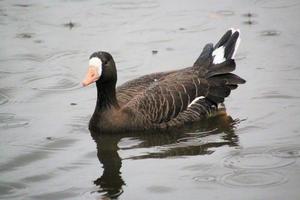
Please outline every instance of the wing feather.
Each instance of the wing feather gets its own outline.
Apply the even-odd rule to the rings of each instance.
[[[208,88],[208,82],[204,80],[201,81],[198,77],[197,73],[192,72],[194,71],[189,70],[189,71],[167,75],[163,80],[159,81],[152,85],[143,92],[139,94],[126,104],[122,109],[129,109],[135,112],[141,112],[145,113],[144,120],[148,120],[152,123],[158,123],[170,121],[172,119],[177,117],[179,113],[187,109],[190,102],[198,96],[202,96],[206,93],[205,88]]]

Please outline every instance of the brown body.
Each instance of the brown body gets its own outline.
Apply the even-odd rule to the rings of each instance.
[[[237,88],[237,85],[246,82],[236,75],[231,73],[235,68],[235,63],[232,58],[239,33],[237,32],[228,31],[214,47],[212,44],[207,44],[199,57],[192,67],[185,68],[180,70],[150,74],[127,82],[116,88],[117,75],[114,61],[111,55],[105,52],[100,52],[94,53],[91,57],[98,56],[103,64],[100,78],[96,82],[98,95],[97,102],[94,113],[90,121],[89,128],[93,133],[115,133],[133,131],[156,130],[165,130],[171,127],[177,127],[189,123],[197,121],[213,114],[218,110],[218,104],[223,102],[226,97],[230,94],[231,90]],[[224,45],[225,52],[224,56],[225,60],[220,63],[214,63],[213,51]],[[85,81],[86,85],[88,85],[89,81]]]

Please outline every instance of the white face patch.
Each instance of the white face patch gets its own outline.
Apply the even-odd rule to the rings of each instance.
[[[89,61],[89,66],[92,66],[97,68],[98,75],[101,76],[102,70],[102,64],[101,60],[97,57],[92,57]]]

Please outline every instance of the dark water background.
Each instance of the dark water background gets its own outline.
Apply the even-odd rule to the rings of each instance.
[[[182,1],[167,0],[69,1],[0,1],[0,199],[106,199],[117,197],[121,199],[284,199],[294,200],[300,199],[300,132],[300,89],[299,39],[300,31],[300,0],[228,0]],[[114,56],[118,70],[118,84],[147,73],[175,69],[192,65],[206,43],[215,42],[230,27],[241,28],[242,40],[237,56],[237,68],[236,73],[247,80],[247,84],[234,91],[226,101],[228,116],[221,116],[201,122],[199,126],[165,135],[135,134],[106,136],[92,139],[87,128],[87,124],[95,106],[96,90],[95,86],[82,89],[79,84],[87,69],[89,55],[98,50],[107,50]]]

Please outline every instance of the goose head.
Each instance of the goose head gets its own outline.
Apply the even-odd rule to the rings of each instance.
[[[115,65],[115,63],[112,57],[109,53],[101,51],[97,52],[95,52],[90,56],[89,61],[89,65],[87,73],[82,83],[83,86],[87,86],[95,82],[100,83],[113,83],[115,84],[117,80],[117,73]]]

